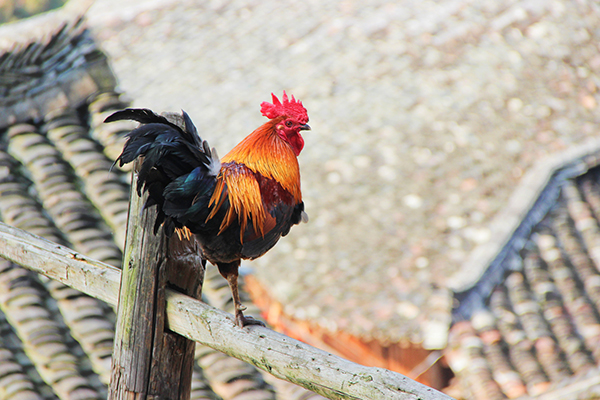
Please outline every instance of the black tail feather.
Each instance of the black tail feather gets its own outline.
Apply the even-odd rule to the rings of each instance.
[[[151,110],[147,109],[140,109],[128,108],[116,112],[107,117],[103,122],[108,123],[120,120],[133,120],[139,122],[143,124],[158,123],[163,123],[169,125],[174,125],[164,117],[155,113]]]
[[[210,148],[207,142],[202,140],[188,114],[182,111],[182,127],[147,109],[126,109],[114,113],[105,119],[105,123],[121,120],[134,120],[142,124],[127,134],[127,139],[123,151],[116,161],[122,166],[133,161],[139,157],[144,157],[138,174],[136,189],[141,196],[142,191],[149,192],[145,207],[158,206],[158,213],[154,228],[155,233],[164,222],[165,233],[171,235],[175,227],[182,227],[198,213],[204,216],[205,212],[200,212],[198,205],[192,210],[192,215],[180,211],[192,208],[196,193],[210,196],[214,189],[215,175],[215,164],[219,165],[216,155]],[[181,195],[176,197],[169,196],[169,205],[165,210],[165,188],[174,182],[181,182],[182,188]],[[170,211],[174,204],[179,211],[174,213]],[[201,225],[205,220],[194,222],[194,226]]]

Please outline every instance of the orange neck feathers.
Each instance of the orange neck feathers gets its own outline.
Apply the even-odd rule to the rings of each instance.
[[[273,179],[279,183],[282,187],[290,193],[296,202],[300,202],[302,199],[300,185],[300,173],[297,158],[294,151],[291,146],[282,139],[276,132],[276,126],[284,118],[276,118],[262,125],[245,138],[226,155],[220,160],[224,164],[230,162],[234,162],[243,164],[254,172],[258,173],[267,178]]]

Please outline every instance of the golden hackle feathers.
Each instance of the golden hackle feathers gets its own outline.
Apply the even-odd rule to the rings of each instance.
[[[185,226],[182,228],[175,228],[175,232],[180,240],[181,240],[185,239],[188,240],[192,237],[193,233],[186,227]]]
[[[208,206],[212,208],[207,220],[213,218],[222,206],[227,196],[230,206],[225,215],[220,226],[219,235],[237,219],[241,228],[240,236],[241,240],[249,221],[257,234],[264,236],[264,227],[266,216],[259,185],[254,174],[258,173],[264,177],[277,181],[284,189],[290,193],[295,203],[302,202],[300,183],[300,171],[296,155],[289,145],[279,138],[275,130],[276,125],[281,122],[282,118],[277,118],[266,123],[257,129],[242,141],[221,159],[222,168],[217,178],[217,184]]]
[[[216,213],[224,201],[226,196],[228,196],[230,206],[220,226],[219,235],[237,218],[240,224],[240,240],[243,241],[243,235],[246,229],[248,221],[250,221],[256,232],[262,236],[265,234],[263,230],[265,218],[265,211],[263,207],[260,188],[253,174],[249,169],[239,165],[230,165],[224,163],[220,174],[217,178],[217,184],[214,192],[209,204],[213,208],[208,218],[211,219]]]
[[[298,161],[294,152],[289,145],[279,138],[275,130],[276,125],[281,122],[283,118],[277,118],[266,123],[257,129],[243,140],[226,155],[221,159],[221,163],[234,162],[243,164],[253,171],[258,173],[267,178],[273,179],[292,195],[294,201],[298,203],[302,201],[300,182],[300,173]]]

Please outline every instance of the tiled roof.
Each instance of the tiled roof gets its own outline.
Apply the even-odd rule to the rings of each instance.
[[[263,122],[258,106],[271,91],[289,90],[308,108],[313,130],[304,136],[307,144],[300,157],[303,197],[311,222],[295,228],[261,259],[247,263],[255,279],[288,318],[318,326],[333,335],[343,332],[368,340],[426,342],[431,323],[449,326],[447,320],[428,320],[431,294],[464,265],[475,247],[496,239],[488,228],[493,216],[502,211],[513,188],[539,159],[596,136],[600,100],[598,42],[600,19],[596,2],[503,0],[389,1],[226,1],[210,2],[160,0],[135,1],[122,10],[122,0],[96,0],[89,21],[98,21],[98,36],[127,91],[139,105],[159,110],[186,110],[210,144],[223,154]],[[450,301],[438,308],[449,315]]]
[[[594,153],[567,166],[563,171],[571,171],[566,174],[557,173],[541,194],[549,197],[542,202],[536,202],[535,207],[522,222],[520,227],[528,226],[527,218],[535,220],[527,229],[517,229],[499,262],[490,264],[496,270],[484,275],[476,286],[456,297],[464,302],[455,309],[455,323],[451,329],[447,358],[465,397],[479,399],[523,398],[544,394],[545,398],[594,399],[600,395],[600,239],[600,167],[593,167],[599,164],[600,153]]]
[[[101,123],[110,112],[127,107],[115,90],[116,81],[108,67],[106,57],[96,46],[83,21],[69,16],[63,25],[64,14],[56,13],[55,24],[62,23],[58,32],[46,38],[32,37],[31,41],[0,55],[0,216],[2,221],[72,248],[98,260],[117,266],[121,261],[127,215],[130,176],[127,172],[111,165],[122,147],[124,134],[131,125]],[[73,289],[0,259],[0,397],[8,399],[95,399],[106,398],[114,331],[114,311],[103,303]],[[316,399],[320,397],[299,387],[274,379],[250,365],[199,345],[193,379],[192,399]],[[222,277],[205,279],[204,296],[208,302],[222,308],[230,303],[229,289]]]

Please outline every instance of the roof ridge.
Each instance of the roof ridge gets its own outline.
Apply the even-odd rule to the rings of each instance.
[[[511,196],[506,207],[495,216],[491,224],[493,235],[499,239],[476,247],[461,269],[447,280],[448,287],[455,292],[460,304],[452,313],[455,320],[468,319],[474,306],[487,298],[493,289],[501,280],[511,264],[510,260],[518,255],[533,228],[542,220],[554,203],[565,181],[580,175],[600,163],[600,139],[593,139],[565,151],[545,158],[535,164],[533,168],[527,172]]]

